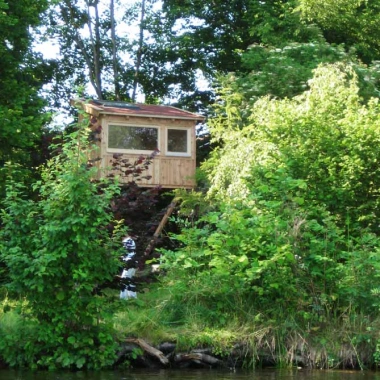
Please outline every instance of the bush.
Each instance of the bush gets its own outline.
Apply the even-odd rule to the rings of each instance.
[[[206,213],[195,226],[186,226],[177,238],[184,246],[179,251],[164,251],[163,262],[173,283],[179,282],[203,290],[202,297],[214,311],[214,299],[227,300],[233,294],[241,294],[256,308],[266,313],[269,318],[283,318],[282,309],[298,317],[301,321],[317,325],[339,315],[344,315],[346,310],[370,313],[377,311],[376,298],[371,290],[379,287],[380,268],[375,258],[380,248],[378,220],[380,216],[378,192],[380,181],[378,144],[380,133],[378,100],[373,99],[364,105],[361,100],[355,72],[348,66],[338,64],[318,67],[307,92],[292,99],[276,100],[261,97],[252,107],[250,121],[243,126],[234,124],[234,118],[224,120],[222,125],[212,124],[212,130],[224,143],[203,166],[212,185],[207,196],[215,211]],[[224,114],[229,115],[234,112],[226,108]],[[220,309],[219,320],[223,317],[224,310]]]
[[[35,329],[37,344],[30,346],[23,361],[43,367],[56,368],[99,368],[112,365],[115,355],[115,346],[112,329],[107,324],[103,298],[94,291],[97,286],[112,280],[117,273],[121,237],[124,232],[113,218],[109,202],[119,191],[118,183],[106,181],[101,183],[93,182],[93,173],[88,164],[91,148],[85,122],[78,130],[66,137],[60,154],[48,162],[47,166],[42,169],[42,180],[33,186],[39,200],[25,199],[23,185],[9,178],[7,185],[7,193],[2,214],[4,224],[0,234],[3,244],[1,257],[9,272],[8,289],[27,299],[30,313],[21,317],[36,322]],[[0,346],[0,354],[11,364],[21,364],[21,359],[10,358],[7,353],[8,345]]]

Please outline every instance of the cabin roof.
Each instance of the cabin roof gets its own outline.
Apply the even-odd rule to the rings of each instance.
[[[74,99],[73,103],[79,102],[82,103],[86,112],[97,115],[102,114],[132,116],[144,117],[153,118],[151,117],[174,119],[181,119],[199,121],[203,121],[205,117],[194,113],[170,106],[145,104],[139,103],[133,103],[99,100],[91,100],[87,102],[81,99]]]

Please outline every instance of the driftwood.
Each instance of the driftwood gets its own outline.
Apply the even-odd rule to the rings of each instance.
[[[194,349],[186,353],[176,353],[176,344],[167,342],[159,344],[158,349],[151,346],[142,339],[134,338],[129,338],[124,340],[114,365],[117,366],[123,363],[126,359],[131,361],[133,366],[145,368],[185,368],[226,368],[233,369],[242,367],[247,359],[252,360],[263,368],[270,367],[277,364],[282,360],[288,360],[291,364],[299,369],[305,368],[310,369],[320,368],[321,369],[329,369],[329,364],[326,357],[318,357],[323,353],[319,353],[315,350],[299,353],[295,353],[289,352],[286,358],[275,355],[267,349],[256,354],[249,352],[249,350],[245,343],[237,343],[228,354],[222,357],[214,356],[212,347]],[[360,369],[360,365],[354,356],[357,354],[353,351],[350,356],[340,357],[339,369]],[[140,347],[144,352],[139,355],[133,355],[128,358],[129,354],[135,353],[136,347]],[[371,365],[371,358],[368,357],[363,363]]]
[[[148,256],[152,251],[163,229],[169,218],[176,206],[178,202],[177,200],[173,200],[173,201],[168,207],[166,212],[156,230],[149,244],[144,253],[145,256]]]
[[[132,343],[137,345],[145,352],[159,359],[160,362],[164,365],[168,365],[169,361],[161,351],[153,347],[148,344],[143,340],[138,338],[128,338],[127,340],[126,338],[126,343]]]
[[[165,342],[163,343],[161,343],[158,347],[159,350],[166,354],[174,352],[176,348],[176,344],[175,343]]]
[[[197,353],[193,353],[183,354],[179,354],[175,355],[174,360],[175,363],[181,362],[192,361],[202,363],[213,366],[219,365],[223,365],[223,362],[216,358],[210,355],[202,353]]]
[[[116,366],[121,363],[125,357],[125,355],[131,354],[136,348],[136,346],[140,347],[148,356],[140,355],[134,359],[134,364],[148,368],[152,368],[156,366],[149,358],[149,356],[158,359],[161,364],[165,367],[169,366],[182,368],[196,365],[197,367],[201,366],[206,367],[222,367],[226,364],[221,360],[211,355],[211,349],[201,349],[195,350],[189,353],[181,353],[175,354],[176,344],[167,342],[160,345],[158,349],[151,346],[145,340],[137,338],[126,338],[123,344],[123,347],[118,354],[118,357],[115,363]]]

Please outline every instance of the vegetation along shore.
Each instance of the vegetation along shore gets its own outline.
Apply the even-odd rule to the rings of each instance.
[[[329,369],[377,369],[380,364],[380,81],[378,24],[379,9],[377,2],[297,0],[273,2],[243,0],[135,1],[131,6],[112,1],[0,1],[0,120],[0,366],[37,369],[93,369],[141,367],[257,368],[266,366]],[[136,243],[136,299],[121,299],[123,239],[128,233]],[[44,41],[56,42],[61,53],[51,59],[35,50]],[[185,168],[197,173],[194,178],[186,178]],[[77,109],[69,99],[80,99],[82,106]],[[153,183],[162,174],[166,182]],[[137,102],[139,95],[149,107]]]

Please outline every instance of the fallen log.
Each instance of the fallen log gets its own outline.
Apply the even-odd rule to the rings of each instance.
[[[159,350],[163,352],[163,353],[167,355],[167,354],[172,353],[174,352],[176,348],[176,344],[175,343],[165,342],[163,343],[161,343],[158,347]]]
[[[169,364],[169,361],[161,351],[151,346],[143,340],[138,338],[128,338],[127,340],[126,338],[126,343],[132,343],[137,345],[145,352],[146,352],[152,356],[156,357],[162,364],[167,365]]]
[[[213,366],[219,365],[223,365],[222,361],[210,355],[202,353],[190,353],[188,354],[179,354],[175,355],[174,360],[174,362],[178,363],[180,362],[191,361],[204,363]]]

